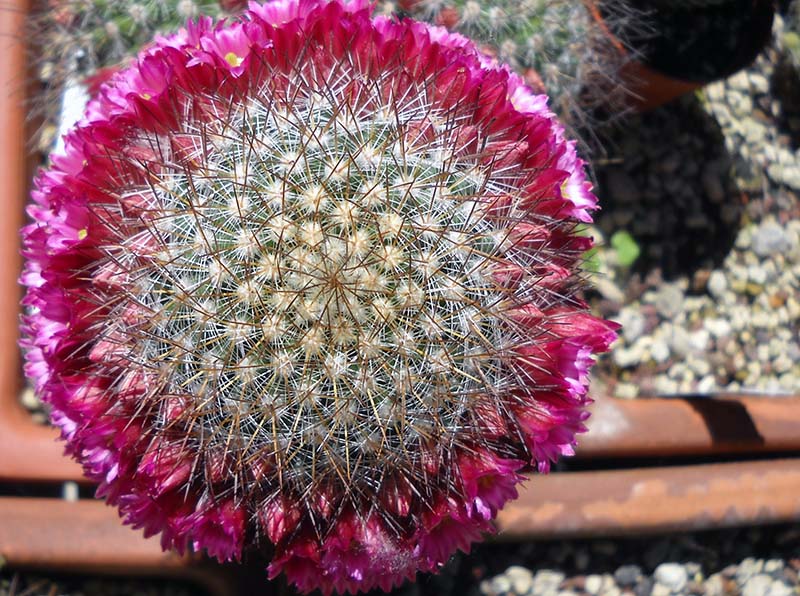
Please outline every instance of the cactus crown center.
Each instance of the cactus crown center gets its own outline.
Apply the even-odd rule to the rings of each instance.
[[[456,439],[472,397],[499,389],[508,380],[501,351],[514,333],[501,319],[509,297],[492,279],[493,262],[515,258],[507,246],[507,233],[483,197],[507,192],[501,169],[482,163],[450,112],[432,106],[423,89],[400,98],[380,92],[381,82],[315,86],[299,76],[278,93],[254,94],[215,123],[190,121],[168,140],[154,137],[146,141],[185,166],[168,166],[151,188],[132,188],[128,194],[147,203],[139,218],[140,231],[107,250],[112,261],[134,260],[137,280],[128,296],[141,313],[124,332],[136,338],[128,358],[159,369],[159,395],[192,395],[190,417],[195,436],[238,458],[276,457],[301,484],[317,478],[350,476],[355,466],[373,466],[377,473],[394,456],[409,459],[397,465],[414,467],[420,442],[446,444]]]

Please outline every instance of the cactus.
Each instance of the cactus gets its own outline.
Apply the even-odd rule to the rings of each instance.
[[[28,21],[28,35],[37,42],[30,50],[42,88],[32,102],[32,117],[43,117],[44,122],[34,140],[35,147],[46,154],[52,147],[57,130],[65,88],[81,85],[88,79],[91,87],[93,77],[101,83],[108,75],[105,69],[114,69],[120,63],[131,58],[144,45],[150,42],[156,34],[170,32],[190,19],[203,15],[220,16],[221,10],[217,0],[144,0],[140,2],[116,2],[112,0],[49,0],[44,7],[33,11]]]
[[[27,307],[23,328],[28,373],[75,457],[129,524],[162,535],[163,547],[204,549],[221,560],[239,559],[247,549],[274,544],[269,576],[283,572],[302,592],[388,589],[419,571],[436,571],[457,549],[468,550],[503,505],[514,496],[526,464],[545,472],[556,457],[571,453],[586,412],[591,355],[608,349],[616,326],[588,315],[577,293],[582,289],[581,256],[592,241],[575,233],[597,207],[574,147],[544,104],[507,68],[488,63],[469,41],[409,20],[371,19],[366,1],[282,0],[250,9],[240,20],[217,28],[206,18],[145,51],[130,68],[114,76],[88,108],[90,117],[67,136],[65,154],[39,176],[25,236]]]
[[[617,31],[619,22],[625,21],[628,30],[640,32],[645,23],[637,11],[622,0],[604,1],[605,25],[599,25],[579,0],[423,0],[404,0],[398,6],[415,18],[446,27],[479,42],[481,48],[521,73],[535,92],[548,94],[554,110],[562,120],[575,128],[591,128],[598,116],[596,108],[603,107],[608,114],[624,109],[625,91],[618,70],[630,57],[613,45],[604,27]],[[378,4],[384,13],[398,8],[389,0]]]
[[[189,19],[204,15],[216,16],[222,12],[217,0],[144,0],[140,2],[115,2],[107,0],[50,0],[47,9],[35,14],[34,21],[44,35],[41,46],[45,53],[45,60],[58,61],[65,59],[76,61],[70,66],[87,75],[99,68],[113,65],[132,56],[144,45],[150,42],[156,34],[169,32],[179,27]]]

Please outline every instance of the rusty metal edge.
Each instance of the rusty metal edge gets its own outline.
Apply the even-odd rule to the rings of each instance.
[[[57,499],[0,497],[0,555],[10,569],[37,569],[74,574],[94,574],[161,577],[187,580],[203,586],[214,596],[234,596],[238,593],[235,569],[214,564],[199,555],[180,556],[175,553],[163,553],[157,539],[144,539],[140,532],[122,525],[116,511],[99,501],[87,500],[71,502]]]
[[[592,407],[592,415],[588,421],[589,432],[579,437],[578,457],[586,458],[732,454],[737,453],[757,453],[800,452],[800,395],[784,396],[729,394],[719,394],[714,396],[677,397],[644,397],[633,400],[621,400],[605,397],[599,398]]]
[[[617,536],[796,521],[800,520],[800,458],[775,460],[593,472],[558,473],[547,476],[535,476],[521,489],[519,498],[499,512],[496,521],[500,540],[589,536]],[[162,553],[156,541],[144,539],[121,525],[115,511],[98,501],[69,502],[53,499],[7,498],[0,498],[0,552],[10,567],[43,567],[76,571],[121,571],[195,577],[203,572],[195,559]]]
[[[782,522],[800,521],[800,458],[761,461],[604,471],[561,473],[534,477],[521,489],[519,499],[508,504],[498,513],[496,521],[500,540],[633,535]]]

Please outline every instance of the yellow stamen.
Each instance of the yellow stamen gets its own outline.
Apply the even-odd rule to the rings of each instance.
[[[239,56],[233,52],[228,52],[224,58],[227,63],[233,67],[239,67],[245,58]]]

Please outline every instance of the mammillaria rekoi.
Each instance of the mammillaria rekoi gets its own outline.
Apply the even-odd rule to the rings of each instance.
[[[587,414],[587,374],[594,354],[608,349],[615,326],[590,316],[579,298],[581,256],[592,241],[575,233],[596,205],[575,150],[540,96],[532,95],[517,76],[480,54],[466,38],[408,20],[372,19],[366,2],[284,0],[251,8],[236,22],[215,25],[205,18],[156,43],[102,88],[49,170],[39,174],[25,237],[25,366],[74,456],[128,523],[161,536],[163,547],[204,549],[221,560],[239,559],[245,549],[272,542],[275,552],[268,575],[284,573],[301,590],[354,591],[391,587],[421,571],[435,571],[458,549],[465,550],[486,531],[531,464],[543,472],[558,455],[570,454]]]

